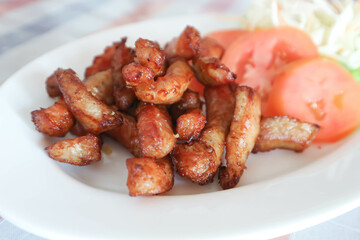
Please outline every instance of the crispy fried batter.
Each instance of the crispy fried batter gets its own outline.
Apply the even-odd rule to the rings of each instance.
[[[123,120],[123,124],[120,126],[110,130],[105,133],[109,135],[118,141],[125,147],[136,157],[142,157],[143,155],[141,151],[140,142],[139,142],[137,126],[136,119],[131,116],[121,113],[122,115]]]
[[[84,83],[87,89],[87,90],[91,92],[93,96],[109,105],[113,104],[114,100],[113,95],[113,81],[111,69],[106,70],[102,71],[96,73],[85,79]]]
[[[203,37],[200,42],[200,46],[198,56],[201,57],[213,57],[218,59],[222,59],[221,58],[225,50],[222,46],[222,45],[217,42],[216,40],[207,37]]]
[[[234,188],[238,183],[243,173],[244,169],[246,169],[245,162],[252,150],[260,130],[261,104],[261,100],[258,94],[252,89],[246,86],[241,86],[236,88],[235,93],[235,101],[236,99],[234,114],[231,124],[229,133],[226,140],[226,167],[221,167],[219,173],[220,186],[224,189]]]
[[[193,109],[182,115],[177,119],[176,130],[179,136],[178,138],[179,140],[183,140],[188,142],[198,138],[202,130],[205,126],[206,122],[206,118],[205,117],[202,113],[200,109]]]
[[[210,86],[227,85],[233,83],[236,78],[236,74],[232,73],[224,64],[221,64],[219,59],[212,57],[202,57],[200,58],[195,58],[193,61],[193,65],[197,78],[200,82],[206,86]]]
[[[32,120],[36,126],[36,130],[47,135],[57,137],[61,137],[65,136],[70,129],[74,124],[74,120],[72,115],[63,99],[61,97],[55,104],[45,109],[43,108],[31,112]]]
[[[134,53],[133,49],[126,47],[125,42],[126,44],[126,38],[122,38],[122,39],[116,50],[111,63],[112,71],[112,75],[114,84],[113,93],[116,104],[120,110],[126,110],[130,108],[136,100],[136,97],[133,89],[126,87],[126,83],[123,78],[122,73],[122,67],[128,64],[134,60]]]
[[[88,134],[85,136],[77,137],[73,139],[69,139],[61,141],[51,145],[45,149],[48,153],[49,157],[53,159],[58,161],[80,166],[88,165],[94,162],[101,160],[101,145],[102,147],[101,139],[97,136],[92,134]]]
[[[225,138],[228,132],[234,109],[234,98],[229,86],[218,86],[220,87],[205,88],[205,94],[207,117],[207,122],[204,129],[201,133],[199,138],[196,140],[186,144],[177,143],[171,155],[179,175],[186,177],[199,184],[206,184],[213,181],[214,176],[220,164],[224,148]]]
[[[166,75],[157,78],[155,82],[153,78],[152,80],[148,82],[140,84],[135,88],[135,93],[139,100],[146,102],[158,104],[171,104],[180,100],[181,97],[188,87],[190,83],[195,77],[193,72],[191,68],[188,64],[184,59],[177,59],[171,64],[167,70]]]
[[[263,152],[272,150],[278,148],[287,149],[292,150],[297,152],[301,152],[310,146],[310,145],[315,138],[317,133],[320,128],[318,125],[301,121],[297,119],[286,116],[276,116],[274,117],[262,117],[260,124],[260,133],[257,139],[254,147],[252,152]]]
[[[152,70],[154,75],[156,76],[160,76],[165,74],[166,68],[166,60],[164,51],[160,49],[160,47],[158,43],[148,40],[140,38],[135,42],[135,62],[140,64],[143,66],[148,68]]]
[[[200,43],[201,39],[199,31],[197,30],[193,27],[189,26],[188,25],[182,33],[181,33],[179,37],[175,38],[170,42],[166,45],[164,50],[167,58],[181,57],[186,59],[188,60],[194,57],[198,52],[200,47]]]
[[[147,157],[156,158],[161,158],[169,154],[173,148],[176,142],[172,127],[172,122],[170,117],[166,110],[152,104],[141,103],[137,110],[137,127],[139,136],[140,144],[142,150],[143,156]]]
[[[174,121],[181,115],[184,114],[189,110],[196,109],[200,109],[201,107],[201,101],[198,93],[187,89],[184,93],[179,101],[171,105],[170,110],[171,115]]]
[[[46,90],[49,96],[51,97],[55,97],[60,96],[62,95],[60,90],[58,86],[57,79],[60,74],[65,70],[61,68],[58,68],[54,73],[47,78],[46,83]]]
[[[168,156],[161,159],[145,158],[131,158],[126,160],[126,163],[128,171],[128,175],[127,184],[129,191],[130,196],[153,195],[163,193],[171,190],[174,184],[174,173],[173,166]]]
[[[111,108],[101,101],[96,98],[88,91],[87,91],[86,87],[74,73],[72,70],[64,70],[64,71],[57,80],[65,101],[76,120],[80,122],[83,127],[89,132],[94,134],[98,134],[121,125],[122,124],[122,120],[121,116]]]
[[[106,47],[104,51],[101,55],[96,56],[93,60],[93,62],[91,66],[87,67],[86,71],[85,72],[85,78],[86,78],[100,71],[106,70],[110,68],[111,68],[111,63],[114,55],[117,48],[121,43],[122,42],[114,42],[113,45]]]

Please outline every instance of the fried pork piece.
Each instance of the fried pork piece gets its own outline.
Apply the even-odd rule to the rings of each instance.
[[[234,109],[234,98],[229,86],[220,86],[218,87],[206,88],[204,93],[206,102],[207,122],[198,139],[189,143],[177,143],[171,154],[172,160],[175,165],[179,175],[189,178],[192,181],[199,184],[206,184],[212,182],[217,170],[221,163],[221,158],[223,153],[226,136],[228,132]]]
[[[165,74],[166,68],[166,60],[164,51],[160,49],[160,47],[158,43],[148,40],[140,38],[135,42],[135,54],[136,56],[134,60],[137,63],[141,64],[141,65],[150,69],[153,71],[154,76],[160,76]]]
[[[222,59],[221,58],[225,50],[216,40],[207,37],[203,37],[200,42],[200,46],[198,56],[201,57],[213,57],[218,59]]]
[[[135,89],[135,93],[139,100],[146,102],[157,104],[171,104],[176,102],[180,100],[183,94],[187,89],[191,81],[195,79],[194,72],[188,64],[184,59],[176,59],[169,67],[165,75],[156,79],[156,81],[153,79],[147,82],[139,84]]]
[[[61,98],[51,106],[45,109],[43,108],[31,112],[32,120],[36,126],[36,130],[47,135],[57,137],[62,137],[66,135],[66,134],[71,128],[74,124],[73,116],[69,110],[64,100]]]
[[[227,85],[233,83],[236,78],[236,74],[232,73],[224,64],[220,63],[219,59],[212,57],[202,57],[200,58],[195,58],[193,61],[193,66],[196,74],[197,80],[206,86],[210,86]]]
[[[147,157],[156,158],[161,158],[169,154],[173,148],[176,142],[176,139],[173,132],[172,123],[171,119],[166,109],[152,104],[141,103],[138,108],[136,112],[137,120],[137,127],[139,136],[140,144],[143,156]]]
[[[91,66],[87,67],[86,71],[85,72],[85,78],[86,78],[100,71],[106,70],[110,68],[111,68],[111,63],[114,55],[117,48],[121,43],[122,42],[114,42],[113,45],[106,47],[103,53],[102,54],[95,57]]]
[[[193,140],[197,138],[200,134],[206,123],[206,119],[204,115],[202,114],[201,109],[193,109],[182,115],[177,119],[176,130],[178,135],[179,135],[178,139],[183,140],[188,142]]]
[[[96,135],[100,133],[116,127],[122,125],[122,119],[120,114],[119,114],[110,107],[92,95],[87,89],[83,82],[76,76],[72,70],[64,70],[64,71],[57,80],[60,89],[64,97],[65,101],[73,115],[88,132]]]
[[[129,191],[130,196],[153,195],[163,193],[171,190],[174,184],[174,173],[173,166],[168,156],[161,159],[145,158],[131,158],[126,160],[126,163],[128,171],[128,175],[127,184]]]
[[[174,121],[176,121],[179,116],[185,114],[187,111],[195,109],[201,109],[201,101],[199,97],[199,93],[192,91],[188,88],[184,93],[179,101],[171,105],[170,110],[171,115]]]
[[[65,70],[61,68],[58,68],[54,73],[47,78],[46,83],[46,90],[49,96],[51,97],[55,97],[60,96],[62,95],[60,90],[58,86],[57,79],[60,74]]]
[[[201,39],[199,31],[194,28],[195,27],[187,26],[183,32],[181,33],[179,37],[175,38],[165,46],[165,49],[164,49],[166,56],[168,59],[176,57],[180,57],[184,58],[188,60],[194,57],[198,52],[200,47],[200,43]]]
[[[261,100],[258,94],[252,89],[246,86],[238,86],[235,91],[235,108],[233,118],[231,123],[230,130],[226,140],[226,167],[221,167],[219,173],[220,186],[224,189],[234,188],[238,183],[243,173],[244,169],[246,169],[245,162],[252,150],[260,130],[261,104]]]
[[[121,112],[123,120],[123,124],[120,126],[110,130],[105,133],[107,134],[115,139],[119,142],[125,147],[136,157],[142,157],[143,155],[141,151],[140,143],[139,141],[138,134],[137,123],[134,117],[128,115]]]
[[[82,125],[77,121],[75,121],[75,123],[70,130],[71,133],[77,136],[83,136],[87,134],[88,134],[88,133]]]
[[[320,128],[318,125],[301,121],[297,119],[286,116],[277,116],[273,117],[262,117],[260,124],[260,133],[256,141],[253,151],[254,153],[259,152],[263,152],[272,150],[278,148],[287,149],[292,150],[297,152],[301,152],[310,146],[310,145],[315,138],[317,133]]]
[[[93,96],[109,105],[112,105],[114,101],[113,94],[113,81],[111,69],[101,71],[94,74],[84,80],[84,83],[87,89],[87,90],[91,92]]]
[[[122,70],[123,79],[125,80],[127,86],[136,87],[141,84],[146,84],[146,83],[154,81],[155,74],[154,73],[151,69],[140,64],[135,62],[129,64],[124,66]]]
[[[122,38],[121,42],[117,47],[111,63],[113,82],[114,82],[113,89],[113,94],[116,104],[120,110],[128,110],[133,104],[137,100],[133,89],[126,87],[126,83],[123,78],[122,73],[122,68],[127,64],[128,64],[134,60],[134,53],[133,49],[126,47],[126,38]]]
[[[101,160],[101,145],[102,147],[101,139],[97,136],[92,134],[88,134],[85,136],[77,137],[73,139],[69,139],[61,141],[51,145],[45,149],[48,153],[49,157],[57,161],[71,164],[81,166],[88,165],[94,162]]]

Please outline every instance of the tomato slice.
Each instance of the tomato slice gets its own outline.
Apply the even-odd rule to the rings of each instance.
[[[215,40],[225,48],[223,49],[227,49],[230,45],[230,44],[236,40],[240,37],[244,36],[246,34],[250,32],[246,30],[236,29],[230,29],[228,30],[222,30],[214,32],[212,32],[206,35],[206,36]]]
[[[308,122],[317,123],[321,127],[316,138],[317,142],[331,142],[336,141],[346,136],[359,126],[360,122],[360,86],[347,70],[338,64],[332,61],[318,57],[317,58],[300,60],[290,64],[279,73],[276,77],[270,94],[268,100],[268,109],[270,115],[288,115]]]
[[[257,90],[262,98],[262,110],[266,116],[266,100],[271,89],[274,77],[282,67],[291,62],[300,59],[318,56],[317,48],[310,37],[304,32],[298,29],[291,27],[280,27],[268,29],[259,30],[249,33],[237,39],[227,48],[221,61],[232,71],[237,74],[237,78],[236,82],[240,85],[247,85]]]

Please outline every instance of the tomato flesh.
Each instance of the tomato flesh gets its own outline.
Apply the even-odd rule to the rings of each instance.
[[[333,142],[342,138],[350,133],[360,125],[360,86],[350,74],[350,73],[337,63],[319,57],[317,58],[300,60],[290,64],[279,73],[275,78],[274,83],[267,102],[268,112],[269,115],[288,115],[299,119],[305,121],[318,124],[321,128],[316,137],[316,141],[321,142]]]
[[[317,48],[308,35],[302,31],[291,27],[281,27],[261,30],[247,34],[233,42],[227,49],[221,61],[234,72],[237,74],[237,78],[236,83],[240,85],[247,85],[257,90],[262,98],[263,109],[264,115],[266,112],[266,100],[273,84],[274,77],[286,64],[299,59],[314,57],[318,55]]]
[[[226,49],[236,40],[240,37],[241,37],[249,33],[249,31],[237,29],[232,29],[228,30],[222,30],[210,33],[206,35],[208,37],[215,40],[222,46]]]

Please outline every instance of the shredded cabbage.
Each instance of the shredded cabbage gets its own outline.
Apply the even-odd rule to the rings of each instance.
[[[293,26],[302,29],[308,33],[318,47],[321,54],[329,56],[335,59],[346,66],[350,71],[359,74],[360,64],[360,1],[345,0],[265,0],[263,1],[252,1],[248,11],[244,15],[242,21],[243,27],[252,30],[258,28],[264,28],[287,25]]]

